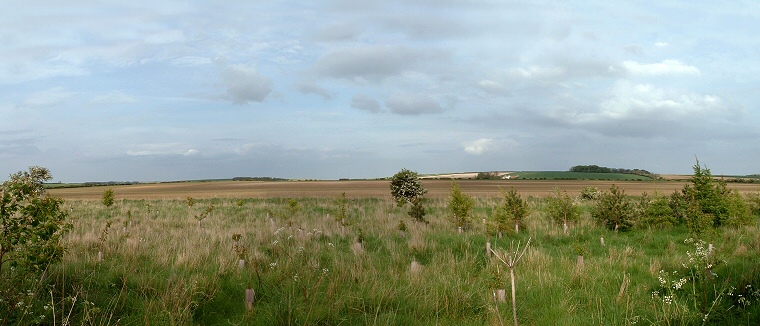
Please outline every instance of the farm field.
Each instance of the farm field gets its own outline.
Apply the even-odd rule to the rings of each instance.
[[[187,197],[206,198],[337,198],[344,192],[351,198],[390,198],[389,180],[372,180],[368,181],[278,181],[274,182],[254,181],[221,181],[165,183],[72,188],[59,188],[47,190],[49,194],[66,199],[100,200],[104,190],[110,188],[114,190],[118,198],[129,199],[183,199]],[[591,186],[603,190],[609,189],[614,183],[630,195],[653,194],[657,192],[661,194],[669,194],[684,187],[685,181],[610,181],[588,180],[457,180],[463,190],[469,194],[480,197],[500,197],[502,192],[513,187],[524,196],[544,197],[549,195],[555,187],[576,196],[584,187]],[[422,180],[423,184],[429,191],[428,198],[442,198],[449,195],[452,180]],[[730,183],[728,187],[743,193],[760,191],[760,183],[752,183],[740,184]]]
[[[427,223],[414,222],[391,197],[387,180],[370,181],[190,182],[104,187],[50,189],[47,194],[63,197],[73,227],[63,240],[68,250],[59,264],[49,266],[44,280],[26,280],[34,285],[15,312],[18,324],[96,325],[512,325],[509,267],[486,251],[488,241],[498,254],[506,256],[515,245],[526,250],[515,268],[516,314],[522,325],[756,325],[760,319],[760,227],[756,214],[748,225],[723,228],[699,241],[686,225],[635,226],[629,231],[613,231],[597,223],[591,215],[599,200],[583,200],[577,195],[588,185],[606,191],[614,183],[637,201],[642,193],[668,195],[683,188],[684,182],[537,180],[459,180],[462,191],[475,199],[468,226],[460,233],[451,220],[448,204],[452,184],[450,180],[425,180]],[[501,238],[493,229],[498,208],[504,203],[503,191],[513,188],[527,201],[528,213],[519,231],[505,230]],[[549,217],[549,196],[555,187],[569,194],[581,213],[566,231]],[[758,184],[728,184],[745,196],[760,191]],[[113,189],[117,199],[109,208],[100,203],[106,189]],[[246,304],[246,290],[252,290],[254,302]],[[506,290],[506,299],[500,300],[496,290]]]

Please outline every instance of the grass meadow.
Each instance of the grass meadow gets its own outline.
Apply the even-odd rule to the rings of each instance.
[[[502,201],[500,197],[477,197],[470,228],[460,233],[449,220],[445,197],[426,200],[429,224],[414,223],[390,198],[348,198],[345,226],[335,220],[339,205],[337,198],[198,198],[192,208],[182,199],[145,200],[120,198],[111,209],[94,200],[66,200],[74,227],[65,240],[68,251],[61,263],[51,266],[35,293],[30,293],[29,316],[21,323],[67,325],[512,325],[509,268],[485,252],[488,240],[497,251],[531,242],[515,269],[516,305],[520,325],[695,325],[710,324],[757,325],[760,320],[760,232],[758,224],[736,229],[725,229],[710,240],[715,248],[705,254],[704,244],[686,240],[692,237],[685,228],[643,229],[617,233],[595,225],[588,212],[591,201],[581,201],[583,216],[567,233],[544,216],[544,198],[528,197],[531,212],[519,234],[509,233],[500,238],[488,236],[483,222]],[[500,303],[494,292],[506,288],[507,300]],[[254,289],[255,302],[246,304],[246,289]],[[199,222],[198,217],[212,204],[210,213]],[[398,230],[403,220],[406,232]]]

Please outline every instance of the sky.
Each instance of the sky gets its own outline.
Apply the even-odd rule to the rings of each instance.
[[[385,178],[405,168],[424,174],[479,171],[567,170],[574,165],[597,165],[618,168],[636,168],[662,174],[690,174],[697,159],[714,174],[743,175],[760,172],[760,1],[487,1],[449,0],[365,1],[343,0],[305,1],[19,1],[0,10],[0,174],[4,177],[34,165],[50,168],[55,182],[118,181],[162,181],[262,176],[305,179]]]

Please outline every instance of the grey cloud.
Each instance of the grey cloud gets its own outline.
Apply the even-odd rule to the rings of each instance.
[[[260,74],[256,68],[238,64],[225,67],[220,73],[221,76],[227,89],[227,93],[225,98],[237,104],[247,104],[250,102],[263,102],[271,92],[272,83],[270,79]]]
[[[297,87],[300,92],[306,94],[314,94],[318,95],[322,97],[326,100],[332,99],[332,95],[330,92],[316,84],[314,81],[302,81],[298,83]]]
[[[355,39],[359,34],[357,26],[353,24],[349,23],[334,23],[326,26],[316,33],[315,38],[320,41],[330,42],[341,41],[347,41]]]
[[[403,115],[415,115],[440,113],[445,110],[437,99],[427,95],[409,94],[396,94],[387,99],[386,106],[390,109],[392,113]]]
[[[327,53],[316,62],[315,69],[319,75],[340,78],[356,78],[377,79],[400,73],[410,68],[418,61],[423,60],[423,55],[417,51],[401,46],[377,45],[372,45],[340,49]]]
[[[358,94],[353,97],[351,103],[351,107],[361,110],[366,111],[373,113],[377,113],[381,111],[381,106],[379,102],[373,98],[364,94]]]

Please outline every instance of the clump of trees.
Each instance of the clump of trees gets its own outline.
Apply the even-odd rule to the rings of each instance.
[[[694,235],[701,238],[708,236],[725,226],[736,227],[752,224],[754,219],[752,195],[747,202],[741,194],[728,188],[725,180],[714,178],[709,170],[698,162],[693,167],[694,173],[682,190],[669,196],[650,196],[646,194],[636,200],[626,194],[614,184],[608,192],[602,192],[591,212],[592,216],[601,224],[613,230],[624,231],[636,226],[641,227],[669,227],[677,225],[686,225]]]
[[[634,169],[616,168],[612,168],[595,165],[577,165],[570,168],[569,171],[572,172],[600,173],[618,173],[639,175],[655,179],[660,177],[658,175],[643,169]]]

